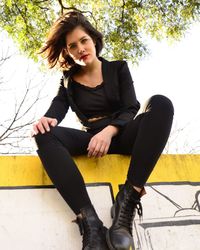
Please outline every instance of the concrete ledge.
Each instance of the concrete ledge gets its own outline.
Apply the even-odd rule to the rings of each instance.
[[[7,186],[11,187],[14,186],[26,186],[47,185],[51,185],[52,183],[45,171],[38,156],[0,156],[0,187]],[[130,156],[114,155],[107,155],[100,159],[90,159],[85,156],[73,157],[83,175],[86,183],[103,182],[107,182],[111,183],[115,194],[118,189],[118,184],[123,183],[125,179],[130,160]],[[164,182],[182,182],[186,181],[193,182],[200,182],[200,155],[162,155],[157,163],[153,172],[148,181],[149,183]],[[66,175],[67,173],[67,165],[66,167]]]
[[[74,219],[74,215],[64,200],[53,186],[47,186],[52,184],[37,156],[0,156],[0,236],[1,248],[4,250],[9,250],[13,249],[18,250],[26,249],[31,250],[67,250],[77,250],[81,249],[81,236],[80,238],[78,227],[70,222]],[[135,217],[133,228],[133,236],[135,244],[135,249],[142,250],[156,249],[163,250],[170,250],[197,249],[200,243],[200,155],[162,155],[155,167],[155,169],[149,179],[146,188],[148,194],[142,197],[143,211],[143,221],[139,220],[138,216]],[[118,185],[124,182],[129,164],[130,160],[130,156],[115,155],[108,155],[100,159],[89,159],[85,156],[77,157],[73,158],[83,174],[86,183],[94,183],[86,186],[90,197],[90,198],[104,224],[108,227],[111,225],[110,208],[112,205],[112,190],[115,195],[118,190]]]

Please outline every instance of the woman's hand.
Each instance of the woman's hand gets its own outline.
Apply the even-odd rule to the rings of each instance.
[[[88,157],[101,157],[107,154],[107,153],[109,149],[112,137],[118,133],[118,128],[114,126],[110,125],[109,125],[106,127],[101,131],[92,137],[88,145],[88,149],[87,147],[88,153]]]
[[[41,118],[37,121],[37,122],[33,124],[33,126],[31,134],[32,138],[35,134],[36,136],[39,132],[43,134],[46,132],[50,131],[50,126],[54,127],[56,126],[58,122],[57,119],[53,118],[45,117],[45,116]]]

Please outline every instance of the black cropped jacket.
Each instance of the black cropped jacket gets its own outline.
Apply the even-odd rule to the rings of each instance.
[[[76,114],[85,128],[91,129],[95,129],[99,127],[109,125],[113,125],[118,127],[122,127],[128,122],[134,118],[136,114],[140,107],[140,103],[137,101],[132,79],[128,66],[126,61],[112,61],[110,62],[100,57],[99,58],[102,62],[102,69],[103,79],[105,91],[106,96],[112,108],[112,112],[110,116],[101,120],[94,122],[89,122],[86,116],[79,110],[74,102],[73,98],[71,85],[73,84],[70,73],[68,71],[64,71],[61,79],[60,84],[57,95],[53,99],[51,104],[44,116],[58,119],[58,124],[63,120],[70,106]]]

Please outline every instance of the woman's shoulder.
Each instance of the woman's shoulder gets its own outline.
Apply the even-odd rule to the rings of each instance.
[[[68,77],[75,74],[76,73],[80,70],[80,66],[76,64],[67,70],[63,70],[62,72],[63,76],[67,78]]]
[[[119,68],[128,63],[124,60],[108,60],[102,57],[98,58],[103,62],[101,63],[108,64],[110,66],[116,67]]]

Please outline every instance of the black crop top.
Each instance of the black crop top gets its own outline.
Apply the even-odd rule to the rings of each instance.
[[[111,107],[108,101],[104,92],[104,82],[99,85],[95,87],[89,87],[79,83],[74,80],[72,80],[72,89],[73,97],[74,101],[78,108],[88,119],[96,117],[105,116],[111,114]]]

